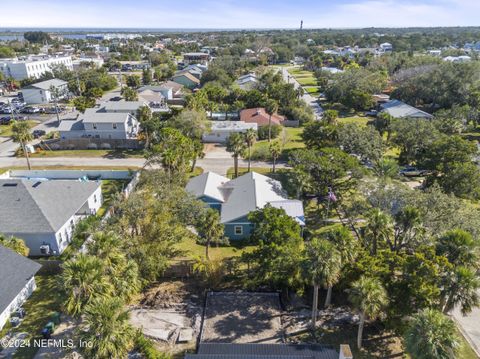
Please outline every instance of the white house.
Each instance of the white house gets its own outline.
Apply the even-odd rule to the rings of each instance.
[[[257,77],[254,73],[250,73],[239,77],[236,81],[236,83],[241,89],[246,90],[250,90],[256,87],[258,81]]]
[[[8,236],[13,236],[23,239],[30,250],[30,255],[34,256],[51,255],[60,255],[71,241],[74,228],[79,220],[98,211],[102,203],[101,183],[96,181],[27,179],[0,179],[0,232]]]
[[[46,104],[52,101],[55,96],[59,99],[65,98],[68,94],[68,82],[58,79],[52,79],[33,84],[20,89],[24,100],[28,104]]]
[[[52,68],[59,65],[64,65],[68,70],[73,70],[72,60],[70,56],[56,56],[41,55],[37,56],[30,56],[25,58],[5,59],[0,61],[0,70],[6,78],[11,77],[17,80],[22,80],[28,78],[38,78],[47,72],[51,72]]]
[[[139,131],[139,121],[129,112],[129,108],[125,106],[123,111],[113,112],[107,112],[95,109],[87,109],[84,114],[80,115],[78,119],[74,120],[62,120],[58,129],[61,139],[90,138],[113,139],[136,139]]]
[[[253,129],[256,131],[259,129],[257,123],[247,123],[243,121],[210,121],[211,125],[210,133],[204,134],[202,138],[203,142],[210,143],[222,143],[226,142],[229,136],[234,133],[242,133],[247,131],[247,129]]]
[[[41,265],[20,255],[13,251],[0,245],[0,331],[7,321],[11,314],[21,307],[35,289],[36,285],[34,276],[41,267]]]

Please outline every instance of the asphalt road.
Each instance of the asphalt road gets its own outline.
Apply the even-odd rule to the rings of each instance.
[[[471,313],[466,316],[463,316],[457,307],[451,314],[457,323],[461,330],[463,334],[467,339],[470,343],[470,344],[480,358],[480,308],[476,307]],[[478,294],[480,295],[480,290]]]
[[[305,91],[303,96],[302,97],[302,98],[313,110],[317,119],[320,119],[322,115],[323,111],[322,107],[318,104],[318,99],[312,96]],[[288,83],[292,83],[296,89],[300,87],[302,87],[296,79],[288,73],[288,69],[282,66],[281,71],[284,81]]]

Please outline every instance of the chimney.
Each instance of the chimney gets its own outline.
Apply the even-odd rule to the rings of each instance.
[[[347,344],[341,344],[340,347],[339,359],[353,359],[353,356],[349,345]]]

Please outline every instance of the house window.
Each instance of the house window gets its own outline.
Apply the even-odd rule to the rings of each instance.
[[[234,226],[234,234],[237,235],[243,235],[243,226]]]
[[[113,129],[117,129],[117,124],[115,123],[113,123]]]
[[[98,202],[97,201],[97,197],[95,193],[94,198],[94,203]]]
[[[93,125],[93,129],[96,130],[97,129],[97,125],[95,122]]]

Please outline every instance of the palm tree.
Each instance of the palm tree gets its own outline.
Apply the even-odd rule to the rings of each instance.
[[[459,346],[459,339],[456,333],[456,327],[453,321],[440,312],[432,309],[427,309],[414,316],[405,335],[405,344],[406,350],[413,358],[420,359],[450,359],[456,357],[456,352]]]
[[[207,260],[210,260],[209,255],[209,248],[211,244],[215,242],[217,243],[222,241],[224,234],[224,225],[220,221],[220,216],[218,211],[214,209],[210,208],[205,211],[205,215],[200,219],[197,228],[200,236],[205,239],[205,255]]]
[[[63,265],[63,271],[60,282],[61,286],[66,293],[67,298],[65,304],[65,308],[68,313],[74,316],[81,315],[85,306],[92,302],[95,297],[105,295],[111,292],[113,288],[104,275],[104,264],[100,258],[79,254],[76,258],[66,261]]]
[[[192,141],[193,153],[193,157],[191,169],[191,172],[194,172],[196,165],[198,159],[202,159],[205,155],[204,150],[204,146],[200,139],[193,139]]]
[[[363,276],[353,283],[351,288],[349,291],[349,299],[355,308],[359,312],[360,318],[357,339],[357,346],[360,350],[362,347],[362,339],[365,320],[369,318],[373,319],[377,317],[388,302],[387,294],[379,279]]]
[[[25,157],[27,161],[27,165],[29,170],[31,169],[30,161],[28,153],[26,146],[33,138],[32,134],[30,133],[30,129],[29,124],[25,121],[13,121],[12,128],[12,139],[14,143],[19,143],[21,147]]]
[[[152,127],[152,118],[153,120],[152,112],[148,106],[142,106],[138,109],[137,114],[138,120],[141,126],[141,130],[145,135],[145,148],[149,148],[151,134],[150,133],[150,127]]]
[[[365,228],[364,236],[367,243],[371,246],[370,251],[371,255],[376,255],[379,241],[383,240],[387,241],[389,237],[393,234],[392,222],[390,216],[384,213],[378,208],[373,208],[367,215],[367,224]]]
[[[268,142],[272,141],[271,140],[271,125],[272,115],[276,113],[278,110],[278,104],[275,100],[269,99],[266,103],[265,110],[269,116],[269,122],[268,127],[269,125],[268,134]]]
[[[87,357],[100,359],[115,358],[126,358],[128,353],[132,346],[132,340],[134,332],[128,322],[129,313],[124,308],[124,304],[121,298],[98,298],[88,305],[85,310],[83,330],[80,333],[82,341],[90,344],[83,347]]]
[[[235,177],[238,177],[238,158],[244,154],[246,147],[246,143],[245,143],[243,135],[239,133],[232,133],[227,139],[227,148],[226,148],[228,152],[231,152],[234,159],[234,165]]]
[[[394,178],[398,176],[399,171],[399,167],[397,161],[387,158],[383,158],[374,163],[373,171],[377,177],[379,177],[382,179]]]
[[[275,172],[276,161],[282,152],[282,150],[281,143],[278,141],[274,141],[269,144],[269,150],[272,157],[272,162],[273,160],[272,167],[272,173],[276,173]]]
[[[479,288],[480,290],[480,279],[474,270],[460,266],[455,269],[455,272],[448,275],[442,288],[441,294],[442,298],[441,304],[443,313],[447,314],[457,306],[459,306],[463,315],[470,313],[474,308],[480,306]]]
[[[330,125],[336,125],[338,116],[338,111],[334,110],[327,110],[323,112],[322,118],[323,120]]]
[[[337,283],[340,275],[341,265],[341,260],[340,253],[338,252],[333,244],[326,240],[314,237],[306,246],[306,273],[313,285],[314,296],[312,310],[312,327],[315,328],[318,308],[318,290],[320,285],[327,289],[327,295],[325,303],[326,307],[330,306],[332,289],[333,285]]]
[[[256,131],[253,129],[247,129],[247,131],[245,133],[245,141],[247,145],[248,149],[248,172],[250,172],[251,168],[251,148],[255,142],[257,138],[257,131]]]

